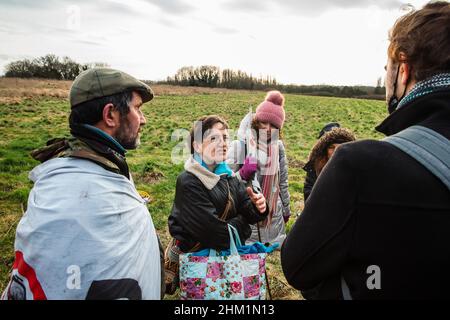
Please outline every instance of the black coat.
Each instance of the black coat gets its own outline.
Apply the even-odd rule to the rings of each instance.
[[[282,248],[281,257],[283,270],[289,283],[302,291],[306,298],[335,299],[342,298],[341,277],[345,280],[353,298],[365,299],[380,298],[450,298],[450,276],[450,192],[442,182],[417,161],[387,142],[370,140],[364,140],[345,144],[339,147],[319,177],[301,215],[289,234]],[[421,97],[391,114],[377,129],[387,135],[391,135],[413,125],[421,125],[431,129],[450,139],[450,90]],[[367,282],[373,271],[367,269],[373,265],[380,267],[381,289],[368,289]]]
[[[189,251],[197,242],[200,242],[201,248],[213,248],[219,250],[228,249],[230,241],[227,224],[230,224],[236,228],[243,244],[251,235],[251,230],[249,225],[264,220],[267,216],[267,209],[265,214],[260,214],[251,201],[246,191],[245,185],[236,177],[229,177],[222,175],[216,185],[210,190],[192,173],[185,171],[177,178],[175,199],[169,219],[169,232],[175,239],[180,240],[180,249],[185,252]],[[226,222],[219,220],[218,216],[224,212],[228,197],[228,185],[235,205],[230,212]]]
[[[312,162],[308,161],[303,168],[304,171],[306,171],[306,175],[304,183],[303,191],[304,195],[304,202],[306,202],[308,198],[317,179],[317,176],[313,167]]]

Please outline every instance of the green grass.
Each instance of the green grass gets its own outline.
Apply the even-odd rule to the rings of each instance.
[[[237,129],[240,121],[247,112],[250,106],[256,107],[264,97],[264,92],[232,92],[213,94],[199,94],[188,96],[167,95],[159,96],[142,108],[148,121],[143,130],[140,148],[129,152],[127,156],[137,189],[149,192],[152,199],[149,209],[156,227],[164,244],[168,241],[167,219],[173,202],[176,178],[183,168],[182,164],[174,165],[170,162],[172,149],[181,141],[171,141],[171,135],[174,130],[182,128],[190,129],[193,121],[205,114],[219,114],[228,120],[231,128]],[[17,224],[26,208],[27,198],[32,185],[28,178],[29,171],[39,163],[28,156],[31,150],[43,146],[48,139],[68,135],[68,104],[67,99],[41,98],[32,100],[25,100],[15,105],[0,104],[0,292],[4,289],[8,279],[13,260],[14,235]],[[380,101],[286,95],[286,121],[283,134],[289,161],[289,187],[291,195],[291,207],[293,214],[299,210],[303,197],[302,193],[305,174],[300,165],[305,162],[320,130],[326,122],[337,121],[354,131],[358,139],[382,137],[373,129],[386,116],[385,105]],[[282,273],[278,253],[268,259],[268,268],[274,299],[295,299],[300,297],[296,291],[289,287]],[[294,219],[290,220],[287,229],[292,226]]]

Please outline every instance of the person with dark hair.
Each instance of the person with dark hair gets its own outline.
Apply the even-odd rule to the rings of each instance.
[[[226,121],[217,116],[207,116],[199,119],[191,130],[191,156],[185,163],[184,170],[177,179],[175,198],[170,216],[168,220],[170,234],[178,241],[181,251],[186,252],[196,249],[210,248],[221,250],[229,248],[229,236],[227,224],[235,226],[243,243],[251,234],[250,225],[264,219],[267,214],[266,200],[262,194],[256,195],[251,188],[246,188],[234,174],[225,161],[228,153],[229,140],[228,125]]]
[[[303,191],[304,195],[304,199],[305,203],[308,198],[317,179],[317,174],[313,164],[310,159],[303,167],[303,170],[306,171],[306,175],[304,183]],[[333,129],[334,128],[339,128],[340,124],[336,122],[330,122],[325,125],[321,130],[318,136],[318,140],[319,139],[327,132]]]
[[[316,143],[312,149],[308,161],[313,169],[317,178],[325,166],[339,146],[345,143],[355,141],[356,139],[354,135],[349,129],[343,128],[334,127],[334,128],[324,133],[320,139]]]
[[[71,109],[69,124],[72,137],[50,140],[44,148],[33,151],[32,156],[43,163],[31,170],[30,177],[34,184],[29,196],[28,207],[17,228],[15,244],[15,259],[11,279],[3,295],[5,299],[160,299],[163,291],[161,282],[162,274],[159,240],[145,202],[135,188],[125,156],[127,149],[135,149],[140,143],[140,132],[146,121],[141,109],[142,105],[153,98],[153,92],[147,85],[123,72],[107,68],[94,68],[81,73],[72,84],[69,97]]]
[[[307,299],[440,299],[449,297],[450,279],[447,275],[450,267],[450,232],[450,103],[450,3],[441,1],[430,3],[399,18],[390,32],[386,80],[386,97],[389,115],[376,129],[389,137],[382,140],[361,140],[341,145],[321,172],[302,213],[290,231],[281,252],[282,267],[288,282],[303,293]]]

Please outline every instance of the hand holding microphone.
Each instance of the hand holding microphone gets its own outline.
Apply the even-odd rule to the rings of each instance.
[[[263,194],[259,193],[259,194],[254,193],[253,189],[251,187],[247,187],[247,192],[252,202],[261,214],[264,214],[266,210],[266,200]]]

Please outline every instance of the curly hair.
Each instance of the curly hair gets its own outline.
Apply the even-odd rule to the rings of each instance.
[[[429,3],[419,10],[414,10],[398,19],[389,34],[390,45],[388,51],[390,58],[397,62],[401,62],[400,53],[402,52],[406,54],[406,60],[411,64],[414,77],[418,82],[439,73],[450,71],[450,3],[446,1],[438,1]]]
[[[323,167],[329,159],[328,158],[328,149],[334,144],[341,144],[357,140],[355,136],[349,129],[343,128],[338,128],[336,127],[329,131],[324,134],[316,143],[312,149],[309,157],[309,161],[313,166],[317,174],[319,174]]]

